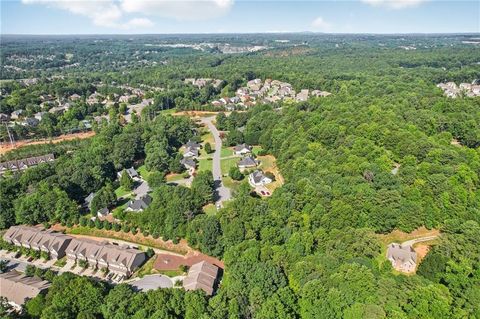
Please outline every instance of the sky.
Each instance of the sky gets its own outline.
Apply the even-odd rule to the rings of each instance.
[[[316,0],[304,1],[282,0],[97,0],[1,0],[1,34],[155,34],[178,33],[252,33],[285,32],[364,33],[480,33],[480,0],[459,1],[453,0]]]

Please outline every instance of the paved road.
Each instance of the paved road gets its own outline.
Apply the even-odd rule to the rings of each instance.
[[[221,159],[222,141],[220,137],[219,132],[215,126],[211,121],[215,118],[213,117],[206,117],[201,119],[202,123],[206,124],[212,134],[214,138],[215,144],[215,151],[213,155],[212,164],[212,172],[215,184],[216,192],[216,204],[222,206],[223,202],[231,199],[231,190],[223,185],[222,178],[221,165],[220,163]]]
[[[412,246],[417,243],[422,242],[429,241],[434,239],[438,237],[438,235],[432,235],[434,236],[429,236],[418,238],[403,242],[402,245],[405,246],[409,245]]]

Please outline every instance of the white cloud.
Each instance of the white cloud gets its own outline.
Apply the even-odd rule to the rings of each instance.
[[[218,17],[228,13],[233,5],[234,0],[22,0],[22,4],[40,4],[49,7],[62,9],[77,15],[85,16],[91,20],[93,24],[97,26],[121,29],[147,28],[155,25],[149,18],[134,16],[128,20],[126,16],[137,15],[159,16],[181,20],[203,20]]]
[[[311,26],[316,29],[326,31],[326,30],[330,30],[331,26],[331,24],[326,21],[321,17],[317,17],[316,19],[312,21]]]
[[[415,7],[429,0],[360,0],[363,2],[370,5],[378,7],[385,7],[395,9],[401,9],[411,7]]]
[[[182,20],[206,20],[222,16],[229,12],[234,2],[233,0],[123,0],[121,4],[122,9],[126,12],[133,13],[141,13],[147,15],[154,15]]]

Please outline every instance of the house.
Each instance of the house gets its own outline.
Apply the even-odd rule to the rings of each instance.
[[[97,217],[106,217],[110,212],[108,208],[107,207],[100,209],[97,213]]]
[[[32,157],[24,159],[8,161],[9,162],[4,162],[0,163],[0,174],[1,174],[7,171],[12,171],[23,170],[29,168],[29,167],[38,165],[42,163],[52,162],[55,159],[53,154],[48,154],[46,155]]]
[[[251,186],[253,187],[260,186],[268,184],[272,182],[272,179],[264,175],[262,171],[258,170],[257,170],[250,174],[248,179]]]
[[[26,118],[21,124],[24,126],[37,127],[40,122],[37,118],[33,117],[34,118]]]
[[[10,119],[10,115],[4,113],[0,113],[0,122],[8,122]]]
[[[118,178],[122,178],[121,177],[124,171],[126,171],[129,176],[133,179],[138,179],[140,177],[137,171],[132,167],[118,172],[117,174]]]
[[[152,198],[147,194],[137,199],[129,201],[127,206],[125,210],[127,211],[140,212],[147,208],[150,204],[152,202]]]
[[[242,158],[237,164],[239,168],[243,169],[248,168],[255,167],[258,165],[258,161],[252,157],[251,156],[247,156],[247,157]]]
[[[74,94],[72,95],[68,98],[72,101],[76,101],[82,98],[81,97],[81,96],[77,94]]]
[[[82,206],[87,207],[90,209],[91,205],[91,204],[95,195],[95,193],[91,192],[84,200],[84,205]]]
[[[409,273],[415,271],[416,267],[417,257],[415,250],[409,245],[402,245],[397,243],[393,243],[388,246],[387,253],[387,258],[392,264],[393,268],[398,271],[405,272]]]
[[[244,155],[252,152],[252,147],[244,143],[245,144],[240,144],[234,147],[234,154],[239,155]]]
[[[64,103],[66,104],[56,107],[54,107],[50,108],[48,112],[54,114],[61,114],[68,110],[70,108],[70,104],[68,103]]]
[[[183,155],[184,157],[195,158],[199,156],[199,152],[197,148],[189,147],[185,150],[185,151]]]
[[[200,149],[201,147],[202,146],[198,143],[194,141],[190,140],[185,144],[185,147],[189,148],[193,148]]]
[[[24,274],[23,274],[14,270],[0,274],[0,296],[6,298],[14,307],[18,309],[25,304],[25,302],[36,297],[38,295],[46,292],[50,286],[50,283],[37,277],[28,277]]]
[[[138,199],[148,194],[151,190],[151,189],[149,186],[148,182],[142,180],[140,183],[140,185],[133,190],[134,194],[136,195],[136,199]]]
[[[71,241],[71,237],[63,234],[41,228],[25,226],[11,226],[6,232],[3,237],[4,240],[14,245],[48,253],[52,259],[58,259],[65,256],[65,250]]]
[[[183,158],[180,162],[187,170],[194,170],[196,167],[196,163],[194,159],[193,158],[185,157],[187,158]]]
[[[312,96],[319,97],[325,97],[331,95],[331,93],[324,91],[317,90],[313,90],[311,93]]]
[[[300,102],[307,101],[308,99],[309,94],[309,90],[307,89],[302,89],[296,96],[296,100]]]
[[[39,113],[35,113],[34,116],[37,120],[41,121],[47,112],[37,112]]]
[[[24,110],[20,109],[18,110],[16,110],[11,113],[10,118],[13,120],[19,119],[22,115],[24,112]]]
[[[119,274],[123,276],[128,277],[145,262],[146,258],[145,253],[135,248],[131,248],[127,246],[120,246],[115,244],[111,244],[107,242],[102,242],[84,238],[73,238],[66,250],[67,259],[76,262],[80,260],[84,260],[87,261],[90,267],[101,269],[106,268],[111,272]]]
[[[191,266],[189,270],[187,275],[183,281],[183,286],[186,291],[202,289],[207,295],[213,295],[217,284],[217,279],[219,271],[218,267],[209,263],[205,261],[202,261]]]

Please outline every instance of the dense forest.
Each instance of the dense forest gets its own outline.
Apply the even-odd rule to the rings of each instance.
[[[155,102],[150,108],[158,115],[153,119],[145,113],[136,123],[125,124],[113,117],[95,128],[97,135],[87,141],[47,146],[58,156],[54,164],[42,164],[19,175],[6,175],[0,179],[0,230],[15,224],[81,223],[83,212],[78,208],[89,193],[111,188],[116,182],[116,171],[141,162],[149,169],[154,202],[142,213],[123,215],[125,224],[141,231],[175,241],[186,238],[191,246],[225,261],[225,271],[218,291],[212,298],[174,288],[138,294],[125,285],[110,287],[89,279],[66,274],[56,277],[47,295],[35,298],[26,304],[27,316],[34,318],[287,318],[480,318],[480,99],[461,97],[453,99],[444,96],[436,84],[443,81],[470,82],[480,78],[478,48],[462,45],[458,37],[346,37],[293,35],[290,44],[251,54],[226,55],[215,52],[193,52],[189,49],[165,50],[169,63],[121,72],[114,69],[86,68],[76,73],[65,71],[67,77],[82,77],[79,86],[87,86],[89,80],[158,86],[168,89],[154,94]],[[217,126],[251,145],[260,145],[265,152],[275,156],[286,183],[265,200],[252,195],[247,182],[241,184],[233,200],[215,214],[205,214],[201,207],[212,201],[213,182],[210,172],[198,174],[190,188],[165,184],[164,175],[170,172],[181,172],[179,147],[190,139],[197,139],[198,125],[188,118],[161,114],[167,108],[201,108],[210,93],[183,86],[182,79],[188,77],[208,77],[224,79],[223,92],[230,92],[252,78],[285,80],[298,88],[322,88],[334,94],[326,98],[313,98],[305,102],[255,106],[245,113],[217,117]],[[396,229],[409,233],[422,226],[440,230],[441,236],[419,266],[416,275],[399,275],[385,258],[385,246],[379,237]],[[9,159],[39,153],[37,146],[5,156]],[[86,46],[92,39],[82,39],[77,54],[87,59],[84,50],[94,50],[95,46]],[[78,50],[70,43],[55,39],[56,45],[68,50]],[[265,35],[255,39],[265,45],[271,45],[273,37]],[[417,50],[404,50],[398,46],[421,43]],[[248,35],[236,40],[230,38],[214,41],[242,41],[252,43]],[[116,44],[128,51],[133,44],[124,45],[125,38]],[[40,53],[42,45],[34,43],[30,50]],[[11,42],[6,54],[20,49]],[[180,41],[205,41],[194,37]]]

